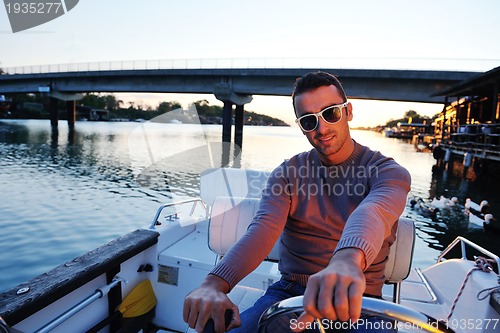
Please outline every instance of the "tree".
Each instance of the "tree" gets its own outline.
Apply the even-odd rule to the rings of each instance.
[[[425,123],[423,122],[429,123],[429,118],[427,117],[422,116],[417,112],[413,110],[408,110],[410,111],[405,112],[403,118],[398,119],[394,120],[392,119],[386,123],[385,127],[393,127],[397,125],[399,123],[410,123],[408,122],[419,124]]]
[[[106,109],[110,111],[115,110],[117,109],[119,105],[114,95],[108,95],[104,96],[105,99]]]
[[[413,110],[410,110],[405,113],[405,118],[409,118],[410,117],[414,118],[416,117],[420,117],[420,116],[417,112]]]
[[[194,104],[199,115],[207,117],[218,117],[222,116],[222,107],[220,106],[214,105],[210,105],[208,101],[206,100],[200,100],[193,103]]]
[[[90,93],[88,93],[80,100],[80,104],[98,109],[105,109],[106,107],[106,98],[102,96]]]
[[[162,113],[174,110],[182,107],[181,106],[177,101],[170,102],[166,101],[164,101],[160,103],[157,108],[157,111]]]

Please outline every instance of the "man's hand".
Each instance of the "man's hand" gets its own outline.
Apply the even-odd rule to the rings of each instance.
[[[233,328],[241,326],[241,322],[238,308],[226,295],[230,287],[225,280],[213,275],[208,275],[199,288],[191,292],[185,299],[183,310],[183,320],[188,323],[189,327],[193,328],[198,332],[202,332],[211,317],[214,322],[215,333],[222,333]],[[225,313],[228,309],[232,311],[233,315],[230,324],[226,328],[225,319]]]
[[[310,277],[304,295],[304,308],[305,312],[298,318],[298,322],[304,323],[304,328],[307,323],[313,322],[315,318],[325,318],[331,320],[339,320],[344,321],[351,320],[355,321],[360,318],[362,301],[362,297],[366,287],[366,283],[363,271],[365,263],[364,253],[360,250],[355,248],[347,248],[339,251],[333,256],[329,264],[326,268]]]

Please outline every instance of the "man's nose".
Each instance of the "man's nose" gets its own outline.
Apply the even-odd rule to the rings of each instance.
[[[322,132],[328,129],[328,125],[329,126],[331,125],[325,121],[322,117],[318,117],[318,124],[316,130],[318,132]]]

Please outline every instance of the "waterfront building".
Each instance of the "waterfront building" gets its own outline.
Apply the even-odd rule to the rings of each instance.
[[[500,169],[500,102],[499,98],[500,88],[500,66],[478,76],[462,82],[436,94],[440,96],[445,96],[445,103],[442,113],[435,121],[435,137],[439,143],[438,150],[434,155],[436,159],[444,159],[444,162],[452,164],[461,164],[461,170],[465,176],[476,177],[482,174],[499,174],[490,169]]]

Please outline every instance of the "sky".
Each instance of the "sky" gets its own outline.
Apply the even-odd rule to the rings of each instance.
[[[6,7],[0,8],[0,67],[5,68],[37,65],[121,61],[132,61],[168,59],[264,59],[285,62],[289,59],[307,65],[311,59],[343,59],[365,68],[388,69],[402,64],[410,69],[432,69],[485,71],[500,65],[500,45],[498,41],[500,0],[421,0],[417,1],[393,0],[335,0],[283,1],[259,0],[251,1],[217,0],[206,1],[184,0],[81,0],[72,10],[54,20],[22,32],[12,33]],[[357,100],[352,100],[354,116],[351,126],[375,126],[403,116],[406,111],[414,110],[423,115],[432,116],[442,110],[442,105],[434,104]],[[290,97],[273,97],[256,96],[244,109],[280,118],[293,125],[294,119]],[[177,100],[185,106],[195,100],[206,99],[212,104],[223,105],[211,95],[171,94],[118,94],[120,99],[154,107],[164,100]]]

